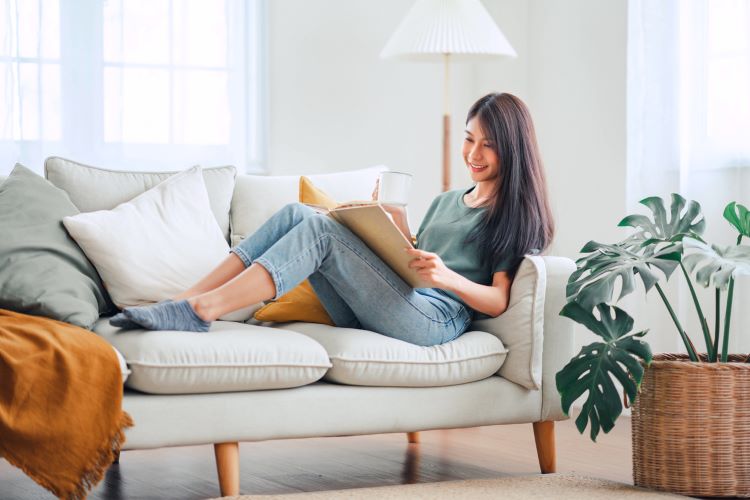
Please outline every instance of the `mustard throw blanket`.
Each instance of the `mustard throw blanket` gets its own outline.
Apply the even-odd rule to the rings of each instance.
[[[92,332],[66,323],[0,309],[0,456],[21,469],[36,482],[61,498],[84,498],[89,490],[100,481],[124,441],[124,429],[133,425],[132,420],[121,408],[122,382],[117,356],[109,344]]]

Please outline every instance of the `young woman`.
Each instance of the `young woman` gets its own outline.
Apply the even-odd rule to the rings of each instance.
[[[417,233],[417,249],[406,250],[414,257],[410,264],[432,287],[413,289],[344,226],[300,203],[289,204],[272,216],[262,227],[231,250],[230,256],[192,288],[168,301],[148,306],[126,308],[110,322],[116,326],[133,325],[155,330],[207,331],[211,323],[224,314],[264,301],[278,298],[307,278],[336,326],[366,329],[419,345],[429,346],[449,342],[463,333],[477,316],[496,317],[507,309],[512,278],[525,253],[543,251],[552,240],[553,224],[547,198],[545,178],[530,113],[522,101],[511,94],[489,94],[475,103],[468,112],[462,155],[475,186],[443,193],[433,201]],[[411,238],[405,207],[384,206],[406,237]]]

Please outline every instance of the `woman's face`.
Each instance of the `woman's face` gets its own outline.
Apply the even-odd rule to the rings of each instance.
[[[462,156],[467,167],[474,182],[492,181],[499,175],[499,159],[496,153],[491,139],[484,136],[479,120],[475,117],[470,120],[466,127],[464,140],[462,150]]]

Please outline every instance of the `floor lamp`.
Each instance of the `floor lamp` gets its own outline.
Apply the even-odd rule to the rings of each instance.
[[[501,56],[516,57],[516,53],[485,8],[479,0],[418,0],[407,14],[389,40],[380,54],[381,58],[391,58],[414,61],[438,62],[442,61],[444,66],[443,156],[442,191],[450,190],[450,60],[479,60]]]

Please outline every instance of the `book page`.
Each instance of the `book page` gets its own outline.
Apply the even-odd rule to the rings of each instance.
[[[424,282],[415,269],[409,268],[408,263],[415,258],[405,252],[403,248],[414,248],[410,240],[404,236],[385,210],[378,203],[370,202],[365,205],[338,207],[330,211],[329,215],[352,231],[377,255],[406,282],[414,288],[430,288],[428,284]]]

